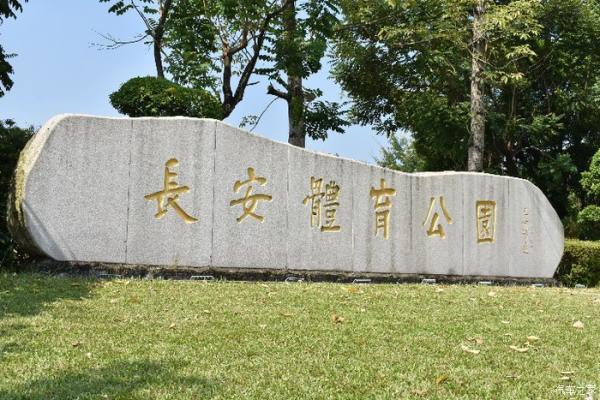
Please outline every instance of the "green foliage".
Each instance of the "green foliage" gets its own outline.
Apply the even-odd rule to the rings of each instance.
[[[577,219],[578,228],[579,234],[579,238],[585,240],[600,240],[600,206],[593,205],[589,205],[579,212]]]
[[[308,135],[313,139],[318,140],[325,140],[330,132],[344,133],[344,128],[351,124],[344,117],[345,113],[342,109],[342,105],[336,102],[318,101],[313,101],[305,105],[304,116],[305,128]]]
[[[168,20],[165,41],[170,49],[165,58],[168,72],[173,76],[174,81],[187,86],[198,88],[208,88],[217,90],[218,76],[221,72],[220,64],[215,60],[218,48],[218,30],[211,18],[211,14],[204,9],[204,3],[194,0],[176,0]]]
[[[405,137],[395,134],[390,137],[390,147],[388,148],[381,147],[381,158],[376,160],[380,166],[404,172],[417,172],[425,170],[425,163],[415,150],[414,143]]]
[[[299,0],[293,2],[293,6],[284,11],[273,26],[267,39],[266,53],[260,58],[265,65],[261,68],[257,69],[257,73],[267,76],[270,85],[283,87],[279,92],[287,94],[286,101],[293,103],[290,119],[296,126],[301,126],[300,121],[304,122],[305,133],[313,139],[325,140],[330,132],[343,133],[345,127],[351,125],[346,118],[347,112],[343,110],[344,104],[333,102],[318,100],[323,94],[321,90],[304,88],[301,93],[294,93],[286,79],[291,76],[296,79],[304,80],[322,69],[322,62],[337,25],[339,12],[337,0]]]
[[[169,50],[166,59],[168,65],[167,69],[173,77],[174,81],[186,86],[217,89],[223,68],[223,63],[221,51],[225,43],[229,46],[242,45],[244,35],[250,45],[264,22],[265,15],[272,13],[275,7],[272,2],[265,0],[174,0],[173,7],[166,29],[165,43]],[[236,53],[233,58],[234,74],[239,75],[243,69],[248,58],[248,52]]]
[[[565,249],[563,257],[555,275],[555,278],[567,285],[583,284],[589,287],[597,286],[600,281],[600,242],[594,241],[567,240],[565,243]]]
[[[579,226],[577,222],[577,217],[582,208],[582,203],[580,198],[578,194],[574,192],[570,192],[568,196],[567,201],[567,212],[565,216],[562,221],[564,228],[565,237],[570,238],[579,238]]]
[[[566,213],[568,192],[580,192],[579,173],[586,169],[593,154],[600,145],[600,3],[577,0],[488,0],[484,23],[487,46],[484,77],[486,114],[485,171],[530,179],[541,188],[561,215]],[[471,54],[469,50],[473,5],[471,0],[413,1],[365,1],[343,0],[341,6],[344,17],[336,38],[334,75],[353,100],[352,116],[357,123],[374,125],[379,132],[389,135],[402,130],[410,132],[414,139],[414,147],[428,170],[465,170],[469,134]]]
[[[9,91],[12,87],[14,83],[10,75],[14,73],[12,66],[7,60],[15,56],[14,54],[6,53],[3,47],[0,44],[0,97],[4,96],[6,91]],[[16,18],[16,12],[22,11],[22,6],[20,2],[16,0],[0,0],[0,26],[4,21],[4,19],[11,18]],[[27,2],[29,0],[23,0],[23,2]]]
[[[586,191],[587,196],[593,201],[600,203],[600,151],[599,149],[593,157],[588,171],[582,173],[581,184],[582,188]]]
[[[269,42],[268,52],[262,59],[269,62],[272,66],[261,69],[261,72],[267,75],[271,81],[283,83],[282,73],[306,78],[322,69],[321,61],[325,54],[328,43],[332,36],[334,28],[338,21],[337,16],[339,12],[336,0],[306,0],[304,1],[295,1],[296,10],[286,10],[280,17],[278,23],[273,26]],[[294,31],[290,32],[286,22],[286,13],[290,12],[295,12],[296,25]]]
[[[600,151],[599,149],[593,157],[588,170],[581,174],[581,186],[585,195],[583,196],[588,202],[582,202],[588,206],[582,209],[582,203],[580,200],[577,208],[571,207],[566,218],[565,231],[571,237],[575,232],[577,237],[586,240],[600,240]],[[576,223],[574,228],[572,223],[574,219]]]
[[[125,82],[119,90],[110,95],[111,104],[120,112],[131,117],[154,116],[184,116],[200,118],[211,118],[220,119],[222,114],[219,100],[215,96],[204,90],[187,88],[162,78],[150,77],[138,77]]]
[[[109,12],[118,15],[122,15],[131,10],[135,10],[135,6],[133,2],[118,0],[117,1],[111,0],[98,0],[102,3],[115,3],[109,8]],[[153,0],[138,0],[139,2],[145,4],[139,9],[147,14],[157,14],[158,12],[157,8],[153,7],[156,2]]]
[[[21,151],[34,132],[32,127],[25,129],[18,128],[12,120],[0,121],[0,269],[7,264],[15,263],[20,257],[16,251],[7,227],[7,201],[15,168]]]

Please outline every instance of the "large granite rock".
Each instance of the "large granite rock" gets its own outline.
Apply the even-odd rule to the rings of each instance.
[[[406,174],[305,150],[252,135],[218,121],[181,118],[115,119],[70,115],[54,117],[31,139],[19,160],[8,218],[15,237],[30,249],[60,261],[96,262],[170,266],[278,269],[395,274],[433,274],[502,277],[552,277],[562,255],[564,241],[562,223],[542,192],[526,180],[491,175],[457,172]]]

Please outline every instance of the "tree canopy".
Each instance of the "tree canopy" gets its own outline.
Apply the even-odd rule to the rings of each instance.
[[[342,104],[320,100],[321,90],[303,88],[301,80],[319,71],[337,20],[337,0],[253,0],[249,1],[229,0],[99,0],[112,4],[108,11],[120,15],[129,12],[136,12],[143,22],[144,32],[131,40],[120,40],[108,35],[102,35],[109,41],[107,48],[145,41],[153,45],[158,77],[164,77],[166,71],[174,82],[186,87],[208,89],[217,94],[221,102],[223,119],[228,117],[243,100],[247,87],[259,83],[251,77],[266,76],[269,82],[269,93],[289,103],[290,136],[300,137],[294,144],[303,146],[306,133],[315,138],[324,139],[329,131],[341,132],[348,123],[343,117]],[[245,122],[258,122],[260,117],[249,115]]]
[[[579,0],[505,0],[488,2],[482,25],[486,43],[483,74],[486,133],[484,167],[486,171],[528,178],[541,187],[561,214],[565,213],[567,193],[572,189],[579,190],[579,172],[585,169],[594,151],[600,144],[600,4]],[[334,75],[353,100],[353,116],[356,122],[374,125],[379,132],[389,135],[401,130],[412,132],[415,148],[428,170],[465,170],[469,142],[471,50],[473,12],[477,0],[428,1],[424,2],[384,0],[362,1],[343,0],[341,6],[344,17],[336,42]]]

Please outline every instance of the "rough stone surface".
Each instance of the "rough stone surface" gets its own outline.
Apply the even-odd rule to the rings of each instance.
[[[289,152],[288,179],[289,179],[288,206],[288,265],[289,269],[328,270],[341,270],[352,271],[353,267],[353,229],[352,218],[353,196],[352,162],[327,155],[310,152],[288,146]],[[326,197],[327,185],[331,188],[339,187],[337,200],[331,197],[329,203]],[[321,180],[320,184],[315,184],[315,191],[311,185],[311,179]],[[311,227],[311,216],[313,208],[313,199],[315,210]],[[327,209],[331,218],[327,221]],[[308,198],[317,193],[314,198]]]
[[[413,222],[411,216],[411,186],[410,175],[399,173],[381,168],[355,163],[353,167],[353,182],[354,188],[353,211],[354,235],[354,270],[358,272],[377,272],[416,273],[414,255],[411,251],[411,227]],[[395,194],[377,199],[378,193],[374,192],[375,198],[371,197],[371,189],[378,190],[382,188],[380,179],[384,179],[385,188],[395,189]],[[378,224],[378,216],[383,219],[388,210],[387,239],[385,237],[385,225]],[[391,204],[386,207],[386,197]]]
[[[220,267],[259,268],[265,265],[275,268],[285,268],[287,260],[287,175],[288,153],[287,146],[253,135],[240,135],[240,130],[224,124],[217,124],[216,151],[214,214],[213,230],[214,234],[213,249],[213,265]],[[248,168],[252,168],[256,179],[263,178],[267,181],[254,181],[238,187],[238,192],[234,191],[234,183],[249,181]],[[231,205],[231,201],[247,199],[249,200]],[[270,196],[270,200],[265,197],[253,198],[257,195]],[[246,213],[245,210],[249,211],[255,205],[254,211]]]
[[[22,179],[17,185],[22,187],[22,193],[15,199],[19,204],[30,238],[42,252],[54,259],[65,261],[74,260],[112,262],[126,262],[127,199],[129,166],[129,153],[132,121],[124,120],[71,116],[53,118],[33,137],[22,157],[26,158]]]
[[[16,238],[30,248],[61,261],[163,266],[173,268],[297,271],[384,276],[425,275],[530,278],[551,278],[562,256],[564,240],[561,222],[542,192],[528,181],[492,175],[454,172],[406,174],[292,147],[250,134],[217,121],[182,118],[116,119],[66,115],[53,118],[31,140],[19,158],[9,220]],[[387,192],[379,192],[383,179]],[[162,193],[166,185],[175,191]]]
[[[215,121],[208,120],[200,121],[167,118],[157,120],[147,119],[133,120],[134,135],[132,135],[129,175],[129,206],[127,248],[127,264],[143,264],[152,259],[152,264],[172,266],[209,266],[211,261],[213,204],[213,183],[215,151]],[[189,192],[180,194],[177,203],[189,215],[198,220],[194,223],[187,223],[172,209],[168,209],[164,217],[156,219],[157,201],[144,199],[146,195],[160,191],[164,188],[164,181],[165,162],[175,158],[179,164],[170,170],[178,175],[175,180],[180,186],[188,186]]]

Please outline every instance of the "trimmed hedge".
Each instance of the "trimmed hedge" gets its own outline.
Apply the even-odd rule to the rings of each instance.
[[[600,281],[600,241],[592,241],[566,240],[564,255],[554,277],[566,285],[573,286],[576,284],[583,284],[589,287],[597,286]]]
[[[179,116],[222,119],[222,110],[220,100],[215,96],[203,89],[185,87],[163,78],[151,77],[138,77],[129,80],[122,85],[119,90],[110,95],[110,101],[113,107],[123,114],[133,117],[156,117]]]

